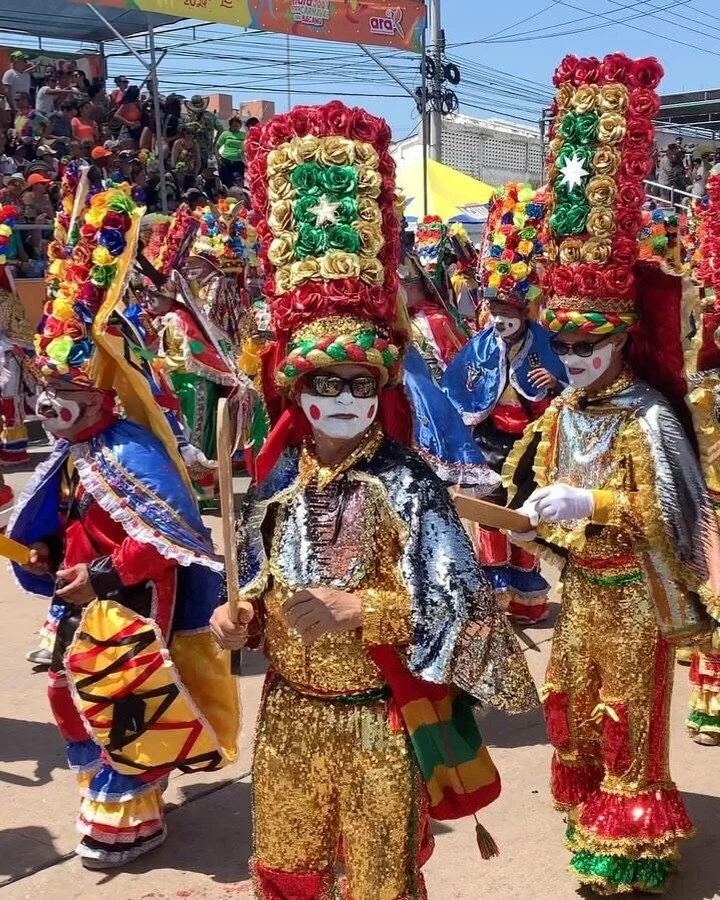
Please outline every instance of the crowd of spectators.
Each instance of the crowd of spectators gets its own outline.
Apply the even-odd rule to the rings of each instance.
[[[703,197],[706,192],[707,179],[714,166],[720,163],[720,148],[716,149],[708,145],[688,145],[684,143],[682,137],[678,136],[677,140],[667,145],[663,150],[655,149],[654,170],[649,180],[655,181],[667,190],[668,196],[671,189],[684,192],[698,198]],[[680,194],[677,198],[678,204],[684,200]]]
[[[18,211],[17,224],[44,227],[14,230],[10,255],[20,276],[37,277],[43,275],[46,245],[49,240],[63,173],[68,164],[78,160],[96,168],[104,179],[130,182],[134,198],[151,212],[161,212],[163,188],[160,156],[165,168],[164,188],[170,212],[190,191],[196,202],[214,202],[227,195],[244,198],[244,143],[247,129],[258,120],[231,118],[226,126],[208,107],[208,100],[196,95],[187,100],[177,93],[159,97],[161,137],[158,141],[152,80],[136,86],[123,76],[115,77],[111,91],[102,78],[89,79],[81,70],[47,69],[39,74],[21,50],[10,54],[11,67],[3,74],[0,95],[0,203],[14,205]]]

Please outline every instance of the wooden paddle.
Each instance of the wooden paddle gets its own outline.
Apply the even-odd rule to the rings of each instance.
[[[218,403],[216,432],[217,440],[217,454],[219,485],[219,494],[222,522],[223,546],[227,584],[227,595],[230,615],[233,621],[237,621],[239,598],[239,577],[236,548],[235,523],[235,510],[233,484],[232,457],[234,451],[235,437],[231,424],[227,398],[221,398]]]
[[[0,556],[8,559],[18,564],[23,566],[28,564],[30,560],[30,548],[25,545],[10,538],[0,533]]]
[[[532,531],[533,527],[528,517],[521,513],[457,491],[452,497],[457,511],[460,517],[483,526],[521,533]]]

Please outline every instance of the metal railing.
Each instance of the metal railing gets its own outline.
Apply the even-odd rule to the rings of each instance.
[[[695,198],[695,195],[683,190],[668,186],[666,186],[654,181],[646,180],[644,183],[647,197],[655,202],[660,206],[680,211],[687,209]]]

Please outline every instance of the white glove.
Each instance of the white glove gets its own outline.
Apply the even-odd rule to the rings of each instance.
[[[517,511],[527,517],[530,521],[532,528],[525,532],[508,531],[511,542],[516,543],[524,543],[534,541],[537,536],[535,528],[539,520],[539,516],[536,510],[534,503],[530,497]]]
[[[216,469],[218,465],[217,461],[207,459],[203,452],[198,448],[190,444],[182,445],[180,450],[183,460],[188,467],[199,465],[208,469]]]
[[[527,501],[527,505],[533,506],[540,520],[552,523],[589,518],[594,510],[594,499],[592,491],[558,483],[535,491]]]

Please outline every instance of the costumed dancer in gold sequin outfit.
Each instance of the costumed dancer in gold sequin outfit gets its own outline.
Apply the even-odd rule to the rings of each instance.
[[[233,622],[226,604],[215,613],[212,627],[223,646],[238,647],[246,642],[248,618],[262,637],[270,666],[258,727],[253,772],[255,886],[261,900],[328,900],[336,895],[336,864],[343,863],[347,879],[341,896],[361,900],[418,900],[427,897],[420,868],[432,849],[427,817],[448,818],[473,813],[497,797],[499,782],[470,711],[476,701],[515,712],[533,706],[536,694],[522,656],[442,483],[407,444],[411,434],[411,415],[401,388],[402,348],[408,337],[397,314],[398,225],[393,212],[394,166],[388,152],[390,132],[386,122],[336,101],[322,108],[300,108],[251,131],[246,143],[250,180],[267,262],[276,346],[268,356],[285,409],[257,460],[258,485],[252,490],[239,533],[240,625]],[[478,825],[482,851],[493,853],[490,838]]]
[[[549,167],[552,211],[549,221],[549,268],[543,324],[554,333],[552,347],[566,365],[570,386],[528,430],[509,456],[503,475],[506,485],[531,518],[539,544],[563,554],[562,603],[543,692],[549,737],[555,749],[551,788],[556,805],[567,813],[572,874],[599,892],[662,891],[678,857],[678,841],[693,830],[668,768],[668,719],[674,664],[673,644],[702,640],[712,629],[707,612],[720,616],[720,543],[712,506],[691,445],[675,409],[682,410],[683,387],[666,378],[667,331],[678,341],[679,291],[668,291],[652,270],[641,273],[635,266],[640,214],[658,100],[654,90],[663,73],[659,63],[613,54],[602,61],[567,57],[556,72],[557,104]],[[663,395],[646,381],[662,386]]]
[[[688,308],[688,333],[694,335],[684,356],[687,368],[688,403],[693,419],[702,471],[719,521],[720,517],[720,171],[714,171],[707,181],[707,200],[702,204],[697,223],[698,252],[691,262],[695,291],[685,288],[684,295]],[[720,627],[715,629],[710,641],[690,655],[690,682],[692,686],[689,714],[686,722],[689,734],[696,743],[705,746],[720,746]]]

